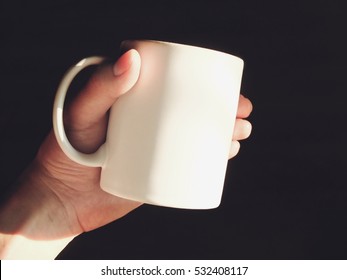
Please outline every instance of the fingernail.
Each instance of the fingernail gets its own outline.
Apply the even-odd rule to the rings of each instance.
[[[131,66],[132,62],[132,60],[130,59],[126,59],[126,55],[128,54],[123,54],[117,61],[114,65],[113,68],[113,72],[114,76],[119,76],[126,72]]]

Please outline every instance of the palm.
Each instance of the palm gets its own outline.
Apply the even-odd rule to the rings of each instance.
[[[100,189],[100,168],[85,167],[74,162],[67,158],[58,145],[53,134],[51,132],[41,147],[37,159],[47,173],[47,177],[57,182],[48,185],[52,190],[60,199],[64,206],[69,211],[67,216],[71,219],[76,219],[76,221],[69,221],[76,226],[72,231],[80,232],[92,230],[123,216],[140,205],[140,203],[128,200],[111,195]]]

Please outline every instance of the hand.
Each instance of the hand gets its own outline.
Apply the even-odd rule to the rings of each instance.
[[[104,192],[99,186],[101,168],[86,167],[70,160],[61,150],[52,131],[39,151],[36,161],[46,173],[44,179],[49,178],[45,184],[60,201],[65,210],[71,234],[77,234],[95,229],[123,216],[140,205],[141,203],[117,197]],[[108,111],[120,96],[128,91],[136,82],[139,75],[141,63],[140,56],[134,49],[123,55],[114,66],[106,65],[98,69],[84,88],[66,110],[64,118],[66,132],[71,143],[77,150],[86,153],[95,152],[105,140],[108,117]]]
[[[105,192],[100,189],[100,168],[93,168],[82,166],[68,159],[58,146],[52,132],[39,152],[37,159],[40,164],[49,175],[49,178],[53,178],[59,182],[50,182],[46,184],[57,196],[67,210],[70,222],[70,227],[74,233],[89,231],[119,218],[140,205],[140,203],[116,197]],[[86,153],[95,152],[105,140],[107,123],[107,113],[118,97],[129,90],[137,80],[140,68],[140,58],[137,52],[133,50],[121,57],[114,67],[110,65],[99,70],[91,79],[84,90],[76,98],[67,111],[65,120],[67,133],[72,144],[79,150]],[[230,158],[238,153],[240,146],[239,141],[248,137],[251,131],[251,124],[243,118],[248,117],[252,109],[252,104],[248,99],[241,95],[239,101],[237,116],[230,152]]]
[[[101,190],[99,183],[100,179],[100,168],[94,168],[83,166],[72,161],[64,154],[57,143],[52,131],[42,145],[34,162],[23,176],[18,190],[5,208],[0,225],[1,231],[12,234],[16,232],[33,239],[53,239],[76,235],[100,227],[125,215],[140,205],[141,203],[120,198],[109,194]],[[119,59],[114,66],[109,65],[101,68],[94,74],[86,86],[65,111],[65,128],[71,143],[79,150],[85,153],[95,152],[105,139],[108,116],[107,112],[117,99],[134,85],[138,78],[141,63],[139,55],[135,50],[130,50]],[[252,110],[252,105],[250,101],[241,95],[238,109],[233,138],[231,142],[230,157],[236,156],[240,146],[239,141],[248,137],[251,131],[251,124],[243,119],[249,116]]]

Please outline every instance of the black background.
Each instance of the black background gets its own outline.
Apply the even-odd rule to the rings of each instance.
[[[145,205],[123,218],[102,228],[79,236],[58,256],[63,259],[345,259],[347,255],[346,226],[347,204],[346,167],[346,111],[345,107],[346,83],[346,12],[340,0],[272,1],[208,1],[144,1],[59,1],[1,1],[0,7],[1,53],[0,62],[1,93],[0,126],[1,139],[0,152],[1,191],[3,195],[34,156],[41,142],[50,129],[52,104],[56,88],[65,70],[72,64],[88,55],[106,55],[117,58],[119,43],[125,39],[156,39],[198,45],[228,52],[242,57],[245,61],[242,92],[252,100],[254,109],[251,119],[254,128],[251,138],[243,142],[239,155],[229,163],[222,204],[218,209],[204,211],[178,210]]]

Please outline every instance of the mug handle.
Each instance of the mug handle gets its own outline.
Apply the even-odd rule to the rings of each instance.
[[[62,79],[58,88],[56,94],[53,107],[53,126],[55,135],[58,143],[61,148],[66,155],[72,160],[80,164],[91,167],[100,167],[104,164],[106,157],[105,145],[104,144],[95,152],[91,154],[86,154],[78,151],[72,146],[67,137],[65,132],[63,120],[63,113],[64,103],[67,91],[72,81],[80,71],[89,66],[93,65],[100,64],[107,59],[104,57],[95,56],[93,57],[89,57],[82,60],[70,68],[66,73]]]

